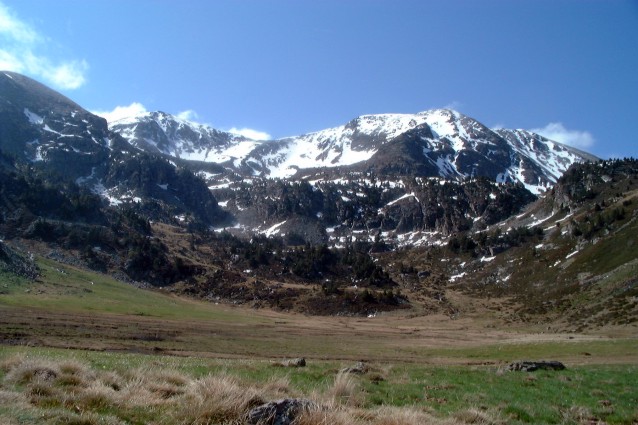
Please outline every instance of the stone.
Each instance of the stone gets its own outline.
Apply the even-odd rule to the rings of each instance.
[[[314,410],[320,407],[314,402],[307,399],[283,399],[269,402],[253,409],[248,413],[247,420],[248,424],[253,425],[291,425],[297,416],[304,411]]]
[[[282,362],[283,367],[304,367],[306,366],[306,362],[305,358],[296,358],[294,359],[289,359]]]
[[[359,362],[353,366],[344,368],[339,371],[342,373],[363,374],[367,373],[369,371],[369,367],[363,362]]]
[[[515,371],[532,372],[538,370],[562,370],[566,369],[565,365],[558,361],[518,361],[512,363],[508,366],[507,370],[511,371]]]

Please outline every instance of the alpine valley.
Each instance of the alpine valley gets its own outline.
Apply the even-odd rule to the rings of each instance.
[[[454,110],[440,109],[408,114],[363,115],[331,129],[277,140],[253,140],[157,111],[109,123],[49,88],[25,76],[0,71],[0,264],[4,271],[38,281],[38,258],[100,272],[140,287],[218,302],[318,315],[373,316],[387,312],[409,315],[447,314],[452,319],[483,306],[504,324],[537,323],[557,329],[574,330],[635,326],[638,318],[638,162],[633,159],[604,160],[525,130],[493,129]]]

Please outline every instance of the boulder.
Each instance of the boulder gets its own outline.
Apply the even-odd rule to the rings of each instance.
[[[532,372],[538,370],[562,370],[567,369],[562,362],[556,361],[518,361],[512,363],[508,366],[507,370],[511,371],[515,371]]]
[[[253,409],[248,413],[247,420],[248,424],[253,425],[291,425],[297,416],[304,411],[314,410],[320,407],[314,402],[307,399],[298,399],[283,399],[269,402]]]
[[[292,359],[284,360],[281,364],[285,367],[304,367],[306,366],[306,362],[305,358],[296,358]]]
[[[363,361],[359,362],[353,366],[344,368],[339,371],[342,373],[363,374],[367,373],[369,370],[369,368]]]

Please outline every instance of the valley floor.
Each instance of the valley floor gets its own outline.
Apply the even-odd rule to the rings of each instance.
[[[528,357],[557,359],[570,364],[638,363],[638,341],[631,329],[616,329],[612,333],[601,331],[596,334],[556,333],[541,331],[532,327],[504,328],[497,326],[496,321],[478,313],[454,319],[445,315],[409,316],[403,312],[368,318],[338,317],[321,317],[252,309],[240,306],[217,305],[159,295],[185,312],[174,317],[164,317],[140,307],[138,311],[120,312],[81,310],[59,311],[40,306],[13,306],[0,303],[0,344],[40,346],[122,352],[156,353],[184,356],[235,358],[245,357],[266,359],[292,357],[343,360],[393,361],[429,364],[496,364]]]
[[[585,423],[636,423],[635,381],[638,377],[638,342],[635,325],[600,330],[596,333],[553,333],[546,325],[504,325],[496,313],[508,301],[496,299],[475,301],[461,294],[450,293],[461,312],[455,316],[424,314],[417,307],[370,317],[322,317],[206,302],[137,288],[104,275],[43,259],[38,261],[42,274],[35,282],[5,274],[0,275],[0,423],[44,423],[122,424],[127,423],[245,423],[245,414],[257,403],[285,397],[308,397],[327,409],[303,416],[304,424],[342,424]],[[520,360],[561,360],[568,371],[533,373],[504,372],[511,361]],[[362,360],[370,369],[362,375],[344,376],[337,371]],[[301,368],[272,367],[295,357],[304,357],[309,366]],[[229,409],[228,398],[242,402]],[[243,399],[241,394],[251,394],[255,399]]]

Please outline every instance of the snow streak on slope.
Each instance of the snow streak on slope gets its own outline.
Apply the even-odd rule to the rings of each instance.
[[[531,192],[538,194],[551,185],[568,169],[571,164],[585,160],[592,159],[578,154],[572,149],[566,146],[525,130],[514,130],[500,129],[495,131],[506,140],[519,155],[518,161],[513,161],[507,172],[513,179],[522,182]],[[526,174],[526,168],[529,168],[529,164],[533,164],[541,169],[543,174],[547,179],[541,182],[530,180]]]

